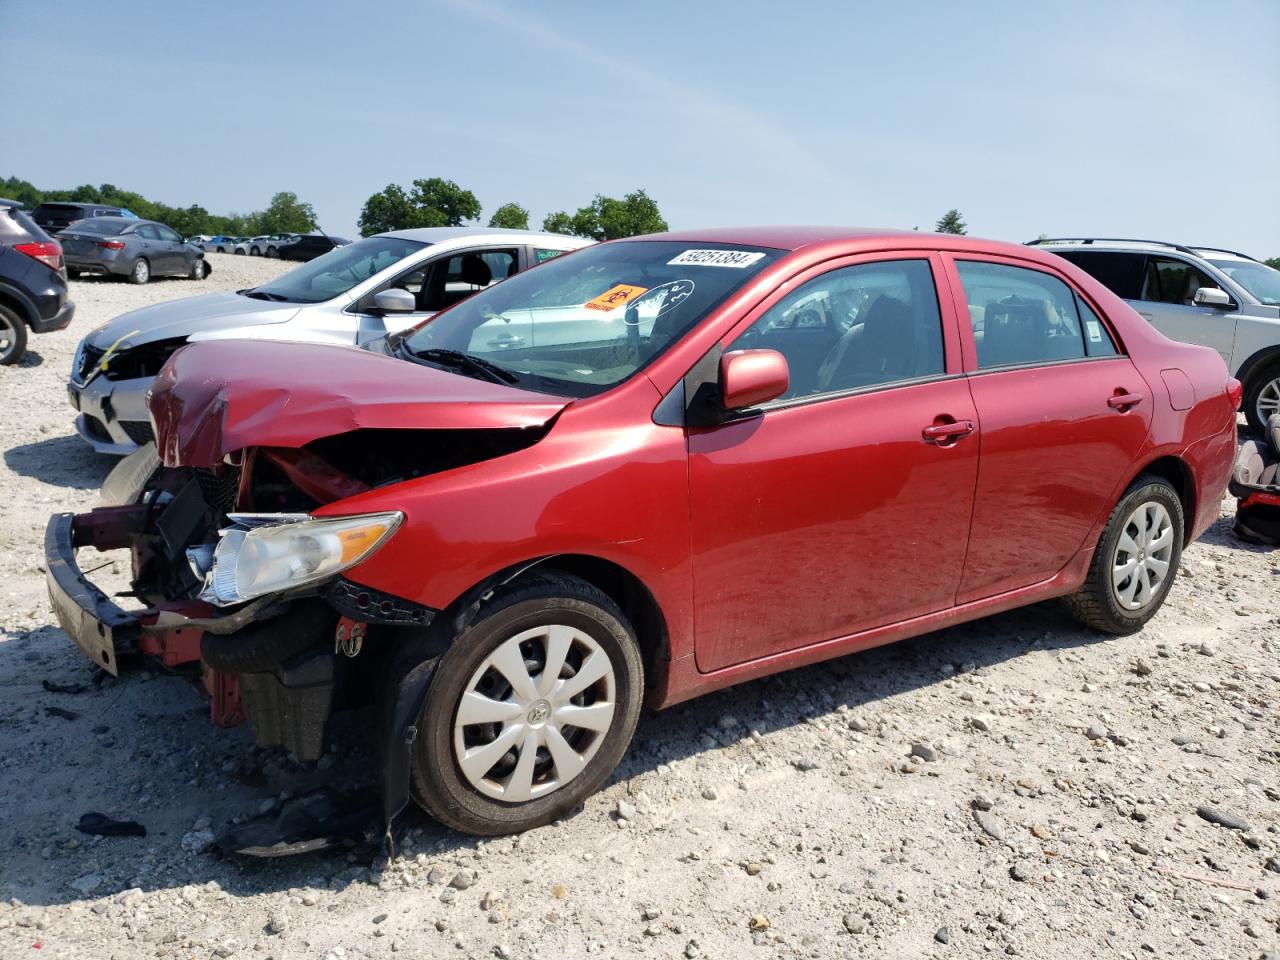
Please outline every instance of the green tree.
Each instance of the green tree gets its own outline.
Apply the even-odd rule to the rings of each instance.
[[[935,232],[942,233],[962,235],[967,234],[967,226],[958,209],[952,208],[938,221],[935,227]]]
[[[15,200],[23,204],[27,209],[31,209],[43,202],[43,193],[30,182],[14,177],[10,177],[0,182],[0,195],[7,199]]]
[[[1280,270],[1280,257],[1264,260],[1265,264],[1273,269]]]
[[[473,193],[453,182],[439,178],[414,180],[411,194],[396,184],[389,184],[383,191],[368,197],[357,222],[363,236],[394,230],[425,227],[460,226],[466,221],[479,219],[481,209],[480,203]]]
[[[558,211],[545,215],[541,228],[546,232],[569,235],[573,234],[573,222],[569,214],[563,211]]]
[[[597,195],[589,206],[581,208],[571,217],[563,211],[549,214],[544,221],[544,228],[550,232],[567,233],[601,241],[665,231],[669,226],[661,215],[656,203],[641,189],[619,199]]]
[[[411,200],[424,214],[428,222],[423,226],[461,226],[467,221],[479,220],[482,207],[474,193],[461,187],[455,182],[438,178],[414,179]]]
[[[489,221],[488,226],[492,228],[513,229],[528,229],[528,210],[516,203],[512,202],[503,205],[494,212]]]
[[[274,195],[267,209],[255,215],[256,232],[268,234],[275,233],[306,233],[315,229],[317,222],[314,210],[310,204],[299,200],[297,194],[290,191],[281,191]]]

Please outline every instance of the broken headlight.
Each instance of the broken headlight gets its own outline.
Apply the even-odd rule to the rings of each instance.
[[[394,533],[404,518],[402,513],[392,512],[349,517],[313,518],[305,514],[230,514],[233,525],[222,530],[200,598],[223,607],[329,578],[364,560]]]

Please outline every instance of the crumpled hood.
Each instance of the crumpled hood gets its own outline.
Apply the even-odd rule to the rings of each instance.
[[[196,333],[259,324],[273,324],[288,321],[298,312],[299,305],[295,303],[270,302],[247,297],[228,291],[157,304],[124,313],[89,334],[85,339],[89,344],[103,350],[127,335],[126,347],[191,335]]]
[[[166,466],[213,467],[231,452],[257,446],[298,447],[321,438],[360,429],[476,429],[540,427],[550,420],[571,401],[479,380],[350,347],[283,342],[230,340],[197,342],[179,349],[160,371],[150,393],[149,404],[161,457]]]

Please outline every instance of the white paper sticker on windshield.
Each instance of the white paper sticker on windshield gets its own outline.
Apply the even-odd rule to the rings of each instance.
[[[1088,338],[1091,342],[1100,343],[1102,339],[1102,335],[1099,322],[1095,320],[1086,320],[1086,327]]]
[[[744,268],[756,262],[764,256],[764,252],[754,252],[737,250],[691,249],[683,252],[666,263],[670,265],[710,266],[736,268]]]

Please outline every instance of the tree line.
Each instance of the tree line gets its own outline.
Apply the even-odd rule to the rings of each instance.
[[[408,189],[393,183],[367,198],[357,223],[363,237],[392,230],[426,227],[461,226],[481,221],[482,207],[476,195],[453,181],[440,178],[415,179]],[[542,221],[543,231],[579,236],[600,241],[664,231],[669,228],[655,201],[641,188],[619,199],[598,194],[590,203],[571,214],[565,210],[549,213]],[[529,229],[529,211],[517,202],[507,202],[498,207],[489,219],[487,226],[506,229]]]
[[[312,204],[299,200],[296,192],[278,191],[265,209],[248,213],[213,214],[200,205],[176,207],[148,199],[135,192],[122,189],[112,184],[83,185],[70,189],[42,190],[29,182],[15,177],[0,180],[0,196],[18,201],[31,209],[43,202],[69,201],[101,204],[126,208],[139,217],[164,223],[184,236],[203,235],[250,236],[277,233],[306,233],[317,229],[317,219]]]

